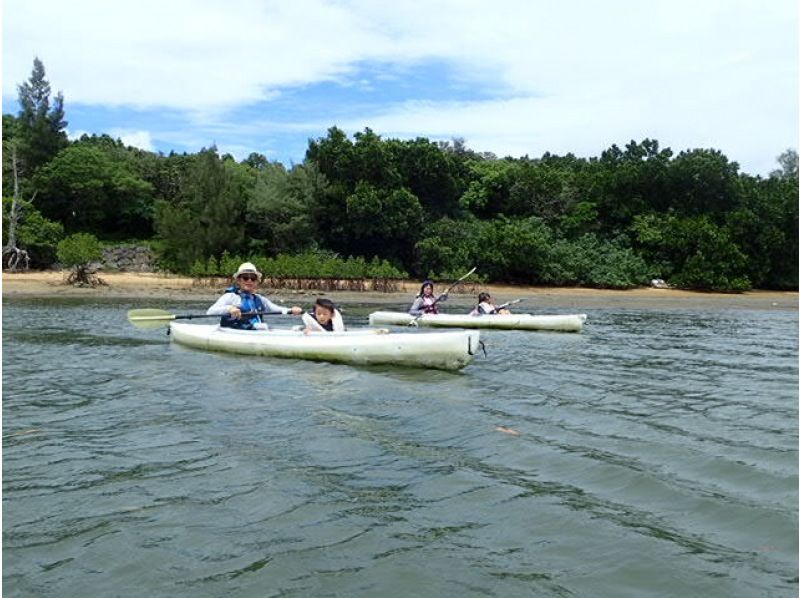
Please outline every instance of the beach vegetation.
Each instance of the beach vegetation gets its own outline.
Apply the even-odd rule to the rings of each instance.
[[[149,240],[162,270],[204,277],[229,276],[239,258],[252,257],[278,285],[306,285],[308,280],[390,280],[397,276],[454,278],[475,266],[485,282],[625,288],[646,284],[654,277],[678,288],[727,291],[798,288],[798,156],[792,147],[777,155],[775,168],[767,177],[742,173],[738,163],[714,147],[688,148],[676,152],[649,138],[612,145],[595,156],[545,153],[538,157],[500,157],[468,148],[463,138],[441,141],[385,138],[369,128],[351,135],[335,126],[309,142],[304,161],[287,167],[254,150],[242,160],[208,147],[194,153],[159,153],[133,148],[105,134],[66,140],[64,98],[59,94],[52,100],[41,62],[36,60],[31,79],[20,87],[20,113],[3,115],[3,143],[19,145],[22,197],[35,197],[43,234],[36,236],[42,267],[48,258],[42,238],[58,243],[59,231],[46,225],[52,222],[68,233],[90,233],[107,243],[132,238]],[[4,174],[10,168],[4,155]]]
[[[78,286],[94,286],[106,284],[97,274],[96,263],[102,258],[102,247],[99,241],[94,235],[87,233],[74,233],[61,240],[57,247],[57,257],[60,263],[70,269],[66,283]]]

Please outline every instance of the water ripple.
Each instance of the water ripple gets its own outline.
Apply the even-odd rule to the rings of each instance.
[[[124,318],[130,303],[10,302],[3,309],[3,426],[4,588],[9,595],[296,596],[416,595],[705,596],[797,595],[798,342],[796,312],[594,311],[579,335],[493,331],[483,333],[489,352],[459,374],[387,367],[369,368],[203,353],[172,346],[161,332],[133,329]],[[348,310],[348,324],[364,325],[369,309]],[[189,304],[175,308],[191,311],[205,306]],[[22,322],[47,322],[33,330]]]

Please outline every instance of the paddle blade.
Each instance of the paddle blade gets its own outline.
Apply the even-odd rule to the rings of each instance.
[[[148,329],[160,328],[168,325],[170,321],[174,320],[176,316],[166,311],[158,309],[136,309],[128,311],[127,316],[130,323],[139,328]]]

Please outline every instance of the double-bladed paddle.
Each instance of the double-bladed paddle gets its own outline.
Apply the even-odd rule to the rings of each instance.
[[[146,329],[157,328],[168,325],[171,321],[184,319],[189,320],[199,318],[221,318],[219,314],[214,315],[206,314],[173,314],[164,310],[158,309],[136,309],[128,311],[127,316],[130,323],[137,327]],[[247,316],[282,315],[282,312],[244,312],[240,315]]]

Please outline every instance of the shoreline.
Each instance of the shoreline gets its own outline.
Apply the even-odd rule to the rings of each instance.
[[[517,309],[521,311],[539,311],[543,308],[579,310],[605,308],[639,309],[741,309],[798,311],[798,293],[794,291],[752,291],[734,294],[649,288],[645,287],[627,290],[497,285],[481,285],[480,289],[489,291],[498,303],[519,299],[524,299]],[[224,290],[224,286],[198,286],[192,278],[154,273],[99,273],[108,285],[91,288],[74,287],[65,284],[66,273],[57,271],[40,271],[23,273],[2,273],[2,299],[16,299],[50,297],[112,299],[159,299],[167,301],[215,301]],[[322,291],[260,288],[261,293],[280,303],[310,306],[317,296],[325,296],[338,303],[388,305],[410,303],[418,290],[418,281],[404,281],[397,292],[386,293],[371,291]],[[463,294],[450,295],[445,307],[470,308],[475,301],[475,293]],[[439,283],[437,290],[446,289],[446,283]]]

